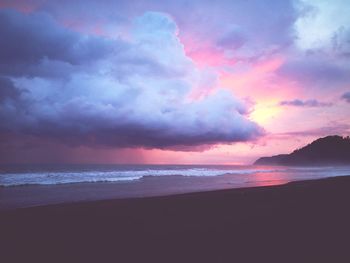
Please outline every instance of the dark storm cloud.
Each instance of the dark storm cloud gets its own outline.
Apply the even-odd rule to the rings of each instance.
[[[200,102],[192,108],[188,105],[180,105],[173,107],[159,105],[159,111],[149,112],[158,116],[148,116],[142,113],[143,108],[123,109],[129,103],[135,105],[133,101],[120,102],[113,106],[96,101],[92,102],[87,99],[73,99],[67,103],[55,101],[55,108],[51,108],[46,101],[44,106],[42,101],[21,101],[21,105],[11,104],[17,107],[15,111],[7,111],[7,119],[3,118],[5,122],[0,125],[0,129],[11,130],[21,133],[53,140],[73,146],[80,146],[85,145],[93,147],[103,146],[108,147],[128,147],[167,148],[177,146],[195,146],[203,144],[228,143],[251,140],[256,138],[263,134],[263,130],[255,124],[247,120],[239,113],[240,109],[236,103],[225,98],[228,94]],[[215,103],[216,109],[208,110]],[[232,112],[223,116],[225,111]],[[223,102],[223,106],[216,105]]]
[[[118,39],[108,39],[97,36],[93,37],[67,29],[45,13],[22,14],[15,11],[4,10],[0,12],[0,34],[3,40],[0,44],[0,72],[3,88],[0,94],[1,98],[11,98],[0,101],[0,132],[34,137],[75,146],[108,147],[143,147],[150,148],[189,147],[205,144],[228,143],[253,140],[263,134],[263,130],[246,116],[249,111],[246,105],[227,91],[220,89],[216,92],[193,101],[189,100],[191,90],[207,79],[206,72],[200,71],[186,55],[177,36],[177,26],[169,16],[161,13],[148,12],[132,21],[130,32],[130,41],[122,42]]]
[[[315,99],[306,100],[294,99],[296,100],[281,101],[279,104],[279,105],[284,106],[288,106],[305,107],[327,107],[332,106],[332,103],[321,102]]]
[[[39,70],[36,66],[44,59],[63,62],[74,65],[86,63],[102,58],[112,51],[112,43],[106,39],[90,36],[78,34],[59,25],[50,15],[43,13],[36,13],[25,15],[12,10],[0,10],[0,34],[1,38],[0,45],[0,74],[15,75],[30,75]]]

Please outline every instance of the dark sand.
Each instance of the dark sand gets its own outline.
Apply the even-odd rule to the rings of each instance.
[[[285,185],[227,190],[158,197],[100,201],[46,206],[4,211],[0,211],[0,238],[1,262],[165,262],[282,262],[350,262],[350,176],[290,183]]]

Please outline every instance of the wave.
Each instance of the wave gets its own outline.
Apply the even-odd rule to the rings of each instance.
[[[0,186],[5,187],[9,186],[32,185],[49,185],[62,184],[85,183],[110,182],[125,182],[139,180],[146,177],[165,176],[208,177],[230,175],[248,177],[254,174],[265,174],[269,173],[269,177],[275,177],[282,174],[289,177],[296,177],[308,174],[322,174],[335,175],[348,174],[350,168],[343,169],[331,167],[327,168],[323,167],[283,167],[273,166],[269,167],[247,166],[237,166],[232,169],[232,167],[221,167],[179,168],[169,167],[141,169],[119,170],[117,169],[105,171],[81,171],[39,172],[5,173],[0,173]],[[263,178],[253,178],[253,180],[260,180]],[[234,177],[238,179],[240,177]]]
[[[145,170],[111,171],[93,171],[71,172],[46,172],[24,173],[10,173],[0,174],[0,186],[38,185],[64,184],[79,183],[113,182],[128,181],[138,180],[145,177],[160,176],[198,176],[196,177],[205,176],[205,177],[212,176],[218,176],[230,174],[233,175],[240,175],[267,172],[279,172],[283,170],[279,169],[219,169],[197,168],[192,168],[188,169],[149,169]]]

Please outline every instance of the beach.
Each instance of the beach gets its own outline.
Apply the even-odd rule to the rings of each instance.
[[[91,201],[162,196],[238,188],[243,188],[284,184],[289,182],[319,179],[328,177],[345,176],[350,174],[350,166],[297,167],[279,166],[231,165],[107,165],[92,165],[38,166],[33,166],[0,167],[0,210],[68,203]]]
[[[0,0],[0,263],[108,263],[323,263],[350,263],[350,0],[327,1],[323,0],[216,0],[97,0]]]
[[[68,203],[0,211],[1,249],[3,262],[156,262],[350,262],[350,210],[349,206],[350,194],[350,176],[331,178],[288,183],[283,185],[222,190],[154,197],[121,199]]]

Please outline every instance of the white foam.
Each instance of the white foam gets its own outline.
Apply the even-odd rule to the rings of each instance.
[[[64,184],[79,183],[113,182],[138,180],[145,177],[154,176],[172,176],[176,175],[181,176],[192,176],[201,177],[229,175],[246,175],[265,173],[277,174],[280,173],[300,173],[304,174],[310,172],[314,173],[316,172],[329,174],[330,170],[335,175],[339,174],[339,171],[333,169],[317,168],[304,168],[297,167],[293,168],[287,167],[273,167],[273,169],[266,167],[257,167],[252,166],[248,167],[242,167],[233,169],[207,168],[187,168],[153,169],[129,170],[99,171],[60,172],[10,173],[6,173],[0,174],[0,186],[38,185]],[[348,173],[349,169],[345,169],[346,173]]]
[[[55,184],[79,183],[92,182],[107,182],[128,181],[137,180],[149,176],[170,176],[174,175],[187,176],[218,176],[228,174],[247,174],[263,172],[272,172],[276,170],[252,169],[219,169],[197,168],[190,168],[186,169],[156,169],[134,170],[112,171],[94,171],[72,172],[47,172],[25,173],[10,173],[0,174],[0,185],[3,186],[29,185],[34,184],[46,185]]]
[[[120,172],[101,172],[97,171],[95,172],[57,172],[23,173],[16,173],[0,174],[0,185],[4,186],[29,185],[38,184],[42,185],[59,184],[77,183],[90,182],[90,183],[97,182],[106,182],[127,181],[136,180],[142,178],[136,175],[120,174]]]

